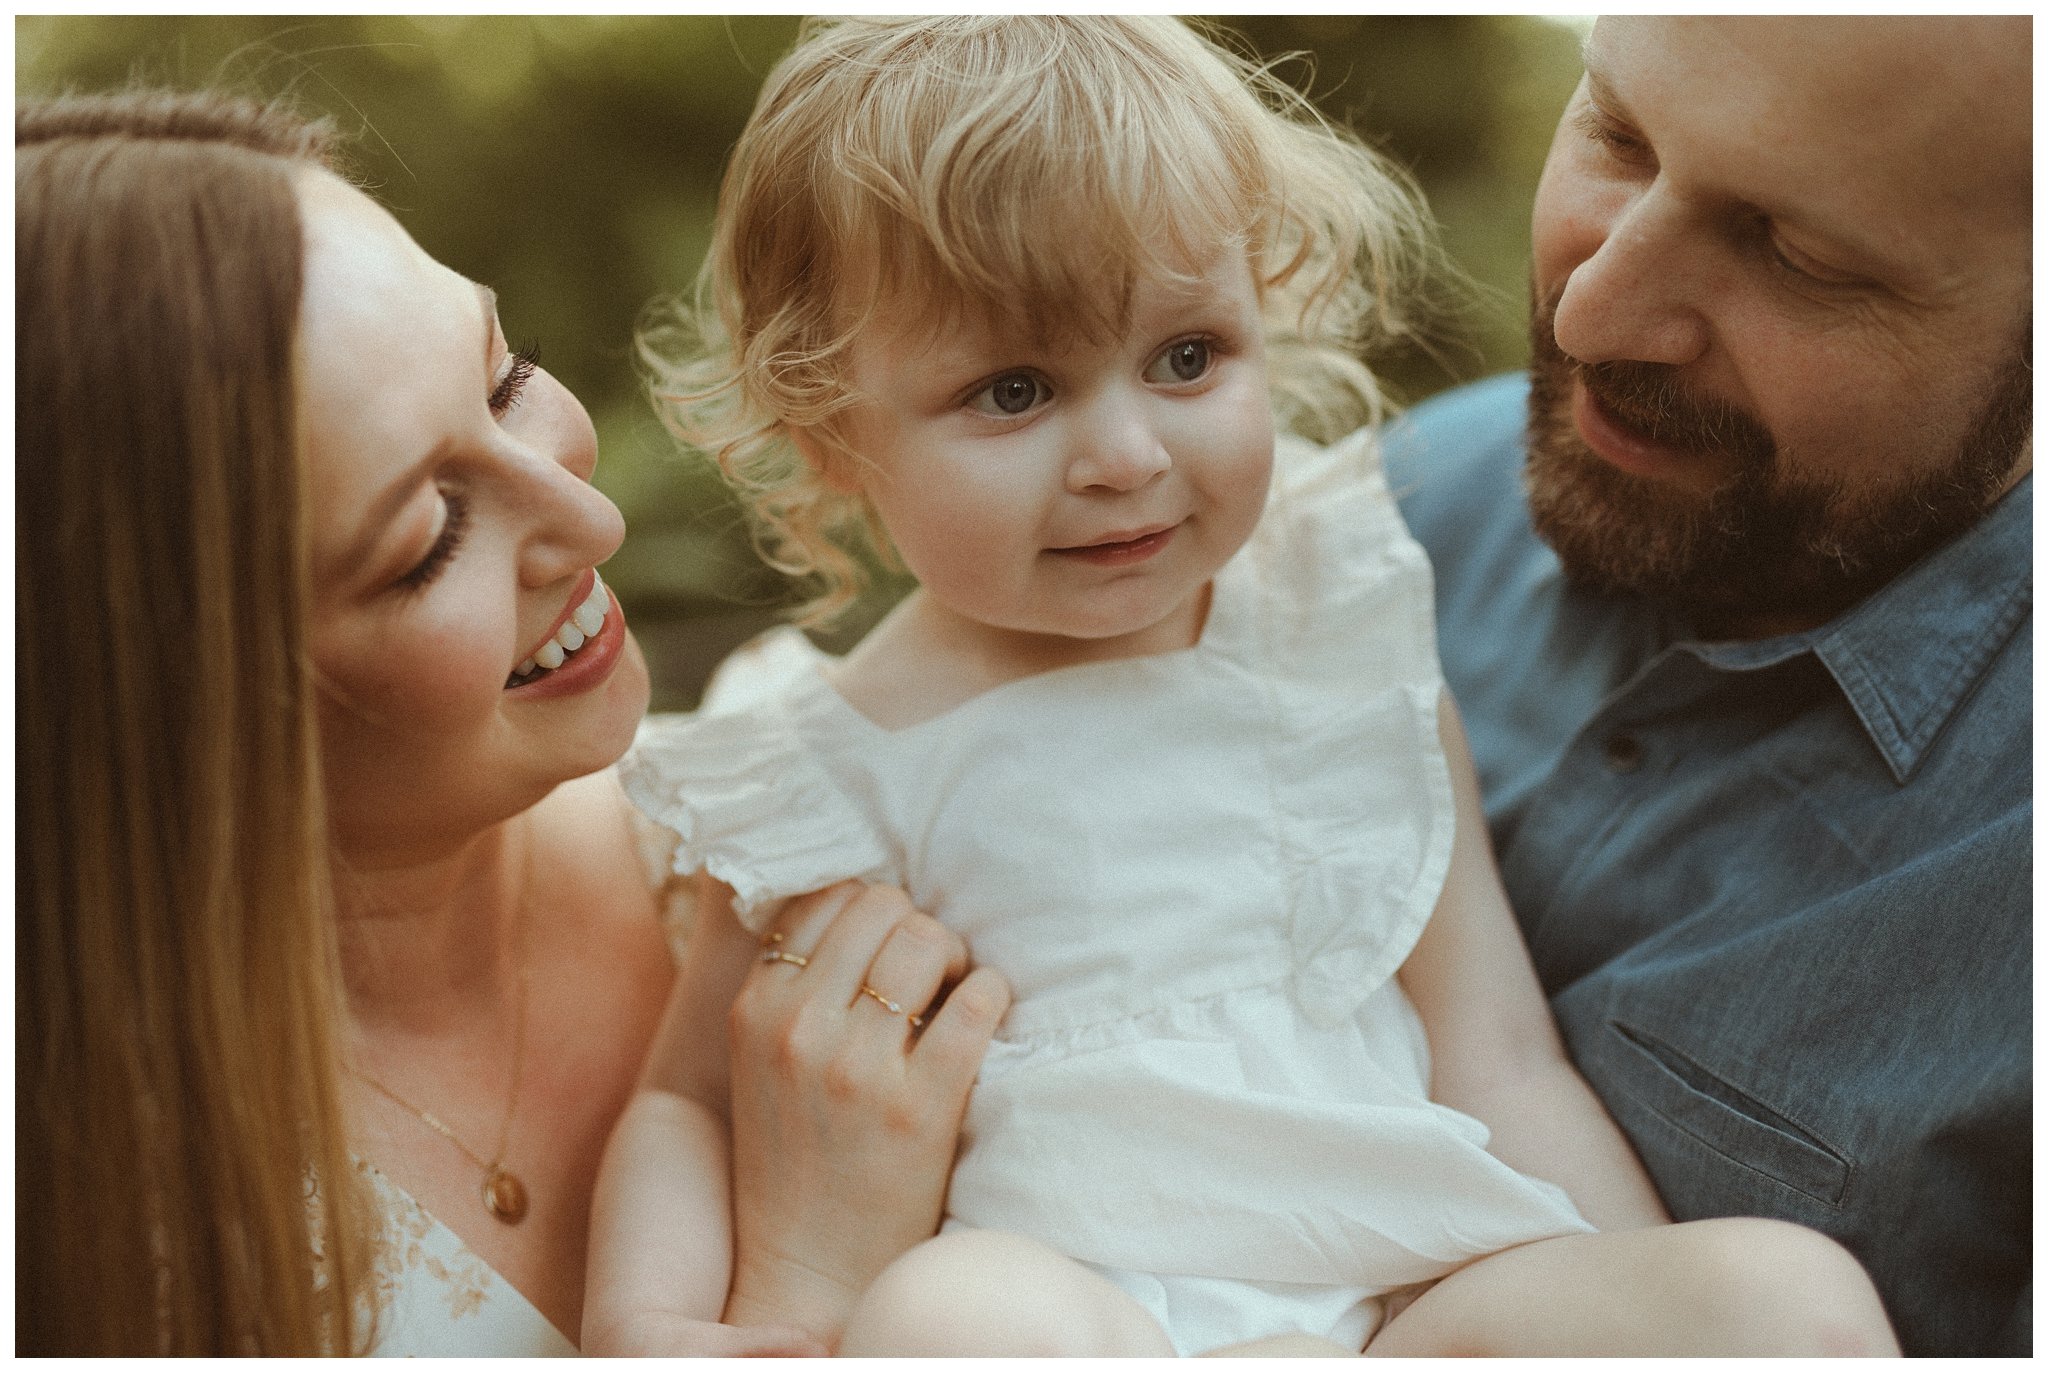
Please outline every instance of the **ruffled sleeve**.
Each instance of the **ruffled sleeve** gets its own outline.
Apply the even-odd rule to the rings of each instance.
[[[1409,534],[1386,485],[1372,434],[1363,431],[1325,450],[1290,444],[1281,449],[1274,498],[1252,548],[1262,592],[1254,642],[1277,684],[1279,714],[1289,725],[1276,739],[1273,762],[1286,845],[1292,852],[1292,937],[1298,994],[1310,1019],[1328,1025],[1349,1014],[1403,963],[1434,911],[1448,868],[1456,821],[1455,803],[1436,725],[1442,682],[1436,654],[1431,576],[1426,556]]]
[[[866,814],[844,792],[802,733],[786,695],[756,699],[744,706],[711,714],[651,716],[644,722],[619,774],[628,796],[646,813],[678,836],[672,865],[679,874],[704,870],[733,889],[735,913],[748,928],[759,933],[780,901],[848,878],[900,882],[895,862]]]

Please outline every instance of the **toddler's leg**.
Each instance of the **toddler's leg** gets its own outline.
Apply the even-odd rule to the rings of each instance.
[[[1760,1218],[1721,1218],[1640,1230],[1569,1236],[1527,1244],[1486,1257],[1450,1274],[1406,1307],[1367,1347],[1367,1356],[1461,1355],[1848,1356],[1897,1355],[1898,1348],[1879,1298],[1859,1263],[1839,1244],[1805,1227]]]
[[[862,1297],[848,1323],[838,1352],[845,1357],[959,1356],[964,1357],[1171,1356],[1176,1352],[1162,1329],[1134,1298],[1096,1273],[1034,1241],[999,1232],[962,1230],[941,1235],[911,1250],[886,1269]]]

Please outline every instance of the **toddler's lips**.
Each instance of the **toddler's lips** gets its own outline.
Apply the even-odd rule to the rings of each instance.
[[[1106,538],[1082,545],[1056,548],[1047,551],[1062,557],[1105,566],[1121,566],[1143,561],[1162,550],[1178,530],[1180,524],[1174,523],[1131,532],[1118,531]]]

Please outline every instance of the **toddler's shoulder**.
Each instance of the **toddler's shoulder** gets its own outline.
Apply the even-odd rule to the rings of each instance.
[[[677,873],[707,871],[733,889],[735,913],[747,922],[780,900],[850,877],[885,880],[888,851],[867,812],[846,792],[821,753],[830,744],[813,736],[814,712],[805,707],[823,687],[814,667],[821,654],[804,643],[751,647],[730,669],[722,669],[702,709],[695,713],[649,716],[617,773],[630,801],[676,837],[671,864]]]
[[[1411,542],[1388,484],[1380,432],[1365,427],[1326,446],[1293,435],[1283,434],[1276,440],[1273,491],[1259,537],[1272,550],[1268,556],[1294,561],[1311,560],[1329,568],[1400,553]]]

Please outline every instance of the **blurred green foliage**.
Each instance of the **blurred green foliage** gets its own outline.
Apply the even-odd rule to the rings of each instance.
[[[607,570],[654,668],[656,709],[692,706],[711,665],[790,603],[789,589],[752,555],[741,516],[706,463],[680,453],[652,416],[631,366],[632,324],[651,298],[688,289],[706,248],[719,175],[763,76],[796,33],[793,17],[43,17],[16,18],[17,96],[114,86],[134,77],[181,86],[218,83],[264,95],[289,92],[352,135],[352,169],[434,256],[499,290],[504,324],[515,345],[539,339],[547,366],[589,405],[603,444],[598,483],[626,512],[631,537]],[[1333,119],[1348,125],[1415,174],[1440,220],[1448,251],[1471,280],[1433,355],[1375,360],[1405,400],[1523,362],[1528,206],[1557,115],[1578,75],[1576,29],[1526,16],[1263,16],[1221,20],[1263,55],[1301,54],[1279,68]],[[833,638],[849,643],[904,589],[900,581],[879,586]]]

